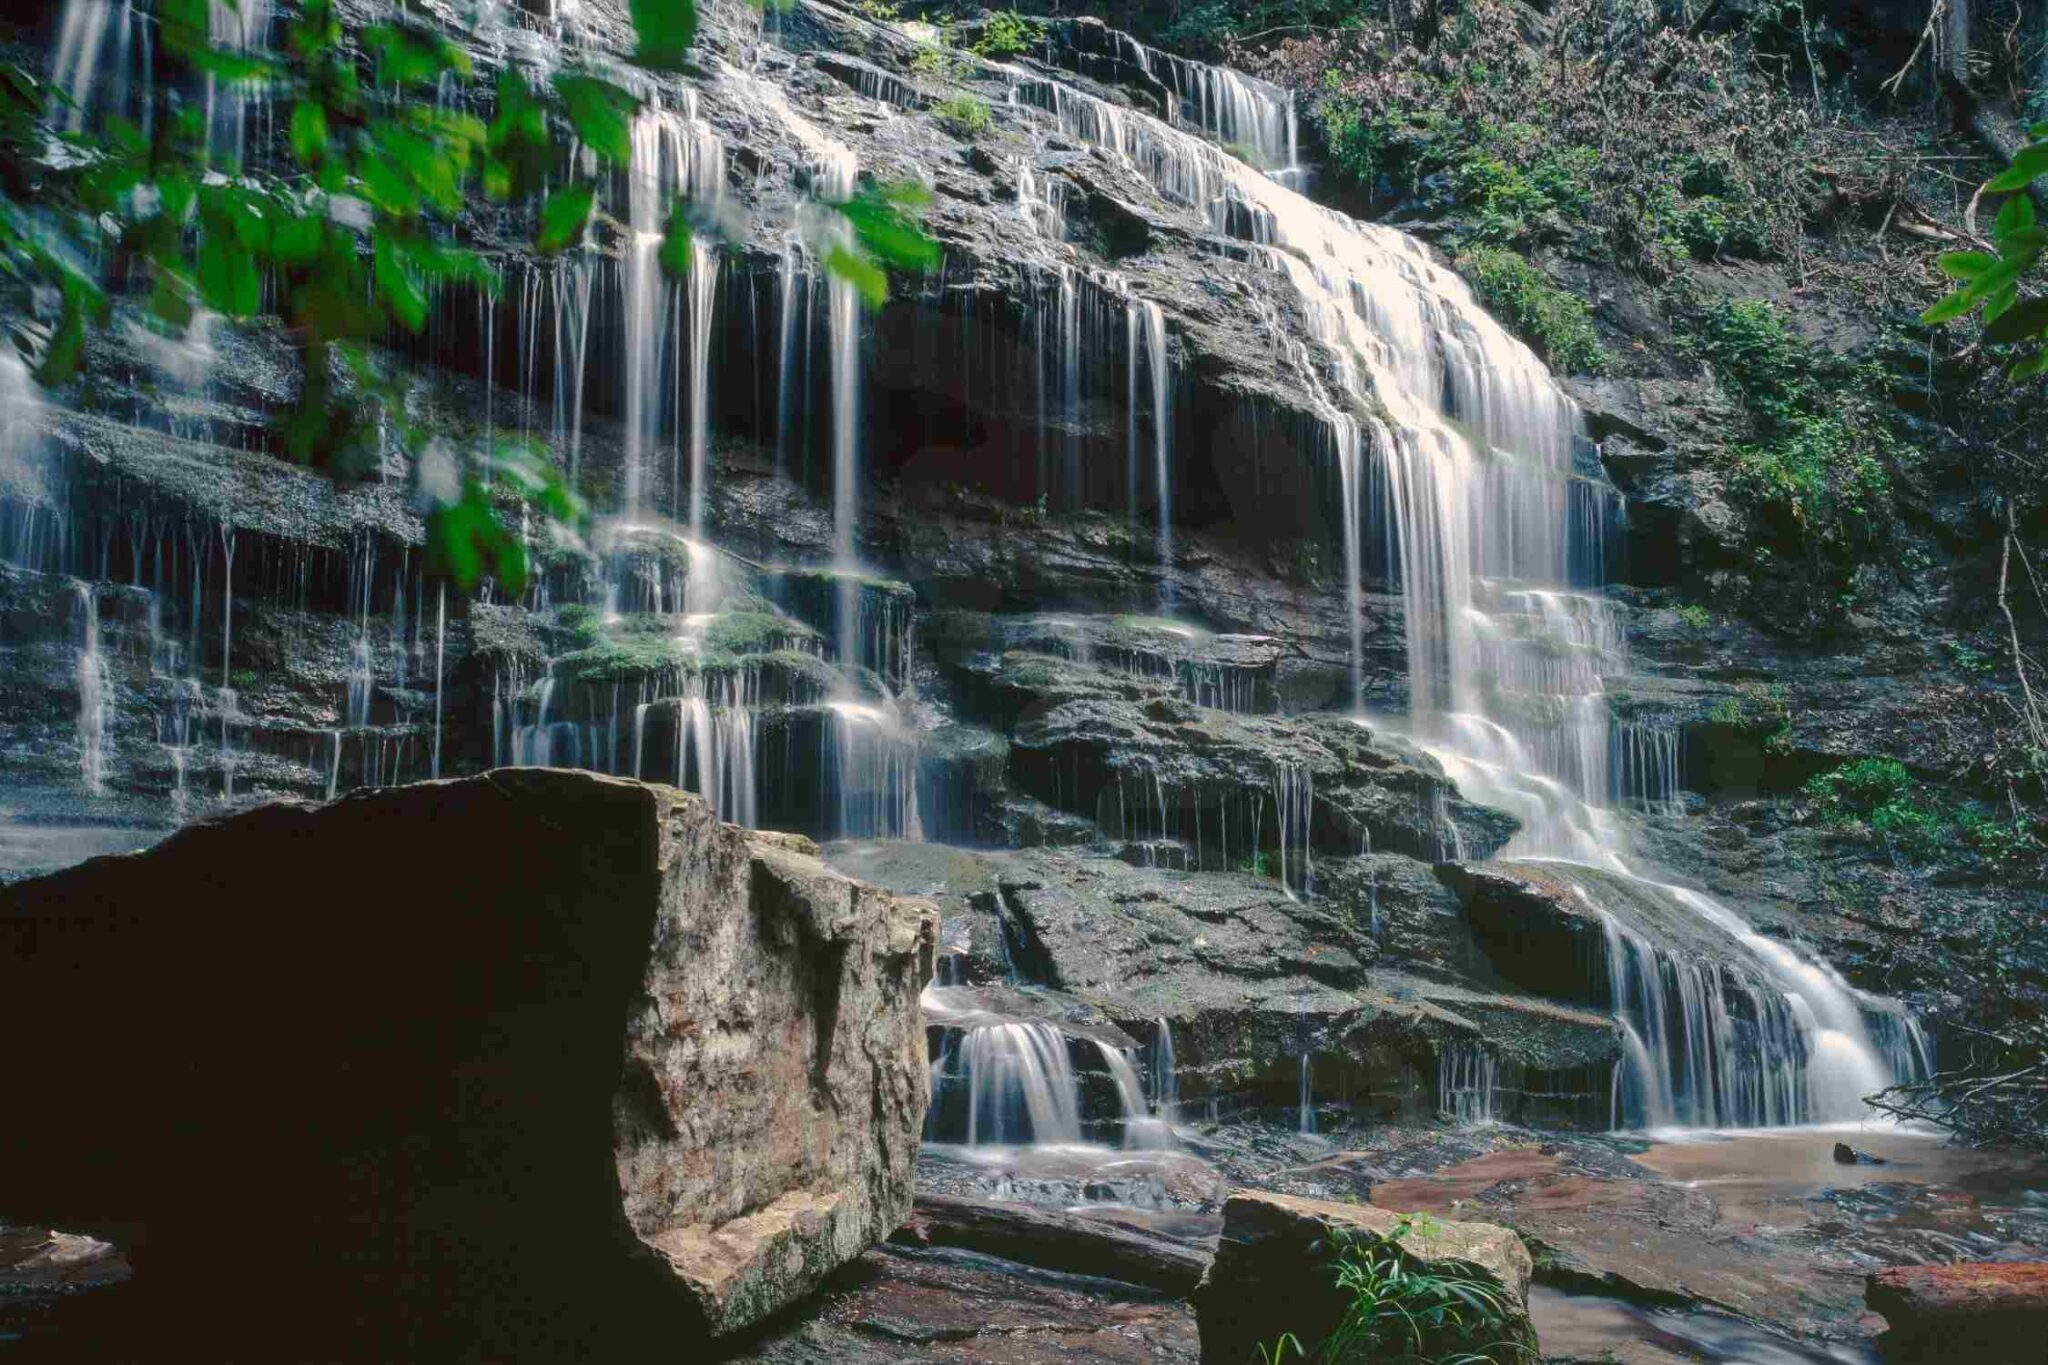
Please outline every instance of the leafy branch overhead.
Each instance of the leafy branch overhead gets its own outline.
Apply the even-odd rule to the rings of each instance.
[[[2048,372],[2048,294],[2021,295],[2022,283],[2037,274],[2048,242],[2048,227],[2038,221],[2030,189],[2048,174],[2048,122],[2030,128],[2031,143],[2017,152],[2010,167],[1983,186],[1983,192],[2008,195],[1993,224],[1994,253],[1979,251],[1946,252],[1937,259],[1940,270],[1963,285],[1928,309],[1921,320],[1931,325],[1954,321],[1982,308],[1985,342],[2013,348],[2008,374],[2017,381]]]
[[[412,456],[438,559],[465,590],[487,573],[517,592],[526,568],[521,539],[499,525],[500,502],[514,499],[559,522],[580,522],[582,509],[542,455],[495,448],[488,432],[456,476],[425,476],[435,432],[408,411],[410,384],[387,373],[378,353],[395,337],[424,330],[448,285],[497,296],[497,269],[466,241],[468,216],[481,201],[530,218],[536,254],[554,256],[584,244],[599,211],[601,178],[627,171],[641,99],[596,68],[569,63],[542,83],[509,64],[497,75],[488,122],[461,111],[477,73],[465,47],[405,4],[382,22],[345,32],[335,0],[308,0],[277,22],[275,51],[244,50],[215,37],[208,0],[158,0],[155,17],[169,64],[216,89],[258,85],[285,115],[278,162],[240,166],[210,144],[206,118],[175,77],[155,85],[146,126],[107,114],[89,136],[63,130],[59,97],[19,65],[0,70],[0,278],[21,302],[13,340],[44,387],[64,387],[79,373],[91,331],[112,319],[105,278],[142,281],[148,324],[167,335],[182,334],[204,311],[237,321],[277,320],[301,374],[297,401],[272,424],[279,453],[347,480],[375,473],[391,445]],[[917,185],[870,187],[834,210],[845,223],[822,260],[875,304],[886,296],[888,270],[930,270],[938,249],[916,224],[930,196]],[[692,0],[632,0],[636,64],[657,72],[686,71],[697,18]],[[680,198],[668,208],[661,263],[673,275],[690,269],[693,213]]]

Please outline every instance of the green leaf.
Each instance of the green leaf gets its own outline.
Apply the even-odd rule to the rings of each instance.
[[[301,100],[294,106],[290,124],[290,141],[294,154],[300,163],[310,167],[324,157],[328,144],[328,128],[325,108],[309,100]]]
[[[2008,377],[2014,381],[2023,381],[2048,371],[2048,348],[2044,348],[2015,362],[2008,370]]]
[[[233,239],[233,233],[210,230],[202,233],[198,256],[198,280],[203,297],[216,312],[231,318],[245,318],[255,316],[261,309],[261,282],[254,257]]]
[[[2004,235],[1999,241],[2000,255],[2007,260],[2028,264],[2048,246],[2048,227],[2036,225],[2022,228]]]
[[[672,205],[666,233],[659,249],[659,260],[663,268],[673,277],[679,279],[687,278],[693,266],[692,229],[687,219],[685,206],[680,202]]]
[[[685,68],[696,29],[695,0],[630,0],[630,12],[636,34],[635,62],[653,70],[678,71]]]
[[[584,183],[567,187],[548,196],[540,209],[540,224],[534,248],[542,254],[556,254],[578,240],[590,218],[594,205],[594,186]]]
[[[2031,197],[2023,193],[2017,193],[2008,198],[1995,218],[1993,233],[2001,241],[2011,234],[2032,226],[2035,222],[2035,212]]]
[[[1973,280],[1996,264],[1996,258],[1987,253],[1975,251],[1944,252],[1937,257],[1936,264],[1943,273],[1960,280]]]
[[[1986,269],[1964,288],[1945,297],[1922,314],[1921,321],[1929,326],[1951,321],[1968,313],[1980,302],[2017,278],[2020,267],[2011,260],[1999,260]]]
[[[878,307],[887,300],[888,286],[885,272],[872,262],[841,245],[835,245],[828,251],[823,262],[828,273],[853,285],[870,306]]]
[[[2017,300],[2018,296],[2016,283],[2010,283],[1995,293],[1985,302],[1984,319],[1987,324],[1994,322],[2012,307]]]
[[[606,81],[583,74],[564,74],[556,77],[554,85],[579,139],[599,154],[619,164],[628,163],[631,155],[630,119],[639,102],[626,91]]]
[[[907,271],[923,272],[936,268],[942,256],[938,244],[922,231],[916,218],[930,202],[930,191],[915,181],[902,181],[866,188],[838,208],[852,226],[861,248],[885,264]]]
[[[2003,344],[2025,340],[2038,335],[2048,334],[2048,295],[2025,300],[2012,306],[1986,328],[1985,339],[1990,342]]]
[[[94,306],[96,292],[89,282],[67,270],[62,279],[62,309],[58,323],[44,352],[43,359],[34,376],[37,382],[47,388],[61,387],[76,374],[83,355],[88,310]]]
[[[435,33],[388,24],[374,24],[362,29],[361,42],[377,57],[377,74],[379,82],[398,87],[435,82],[442,73],[451,70],[464,77],[471,75],[472,65],[464,49]]]
[[[1968,288],[1950,293],[1924,312],[1920,318],[1921,323],[1931,326],[1952,321],[1970,312],[1977,299]]]
[[[1985,184],[1983,188],[1987,192],[2004,192],[2024,189],[2037,178],[2048,173],[2048,145],[2035,145],[2021,149],[2015,156],[2011,167]]]
[[[417,265],[407,244],[388,233],[379,233],[374,248],[374,275],[380,295],[406,330],[416,332],[424,325],[428,301],[419,279]]]

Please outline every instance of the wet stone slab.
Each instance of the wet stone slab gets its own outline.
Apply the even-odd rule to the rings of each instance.
[[[846,1268],[799,1320],[756,1339],[734,1365],[896,1365],[911,1362],[985,1362],[989,1365],[1024,1365],[1055,1360],[1083,1365],[1195,1365],[1201,1355],[1193,1312],[1186,1302],[1113,1281],[1044,1271],[968,1251],[884,1246]]]

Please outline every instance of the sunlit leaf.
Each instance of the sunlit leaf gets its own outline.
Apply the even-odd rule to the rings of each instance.
[[[664,269],[672,276],[679,279],[687,278],[692,268],[693,256],[692,248],[693,234],[687,218],[685,206],[679,202],[672,206],[666,232],[659,250],[659,260]]]
[[[1960,280],[1973,280],[1996,264],[1996,258],[1985,252],[1972,251],[1945,252],[1937,257],[1936,264],[1943,273]]]
[[[598,154],[620,164],[629,162],[631,154],[630,119],[639,102],[626,91],[606,81],[583,74],[565,74],[555,77],[554,85],[579,139]]]
[[[2048,296],[2029,299],[2014,305],[1985,328],[1985,340],[1996,343],[2007,343],[2021,341],[2048,332]]]
[[[879,306],[886,301],[888,294],[887,276],[880,267],[842,245],[834,245],[824,257],[824,267],[833,276],[850,283],[870,306]]]
[[[290,125],[290,141],[294,154],[301,164],[312,166],[325,155],[328,144],[328,129],[325,108],[309,100],[303,100],[294,105]]]
[[[686,66],[696,27],[696,12],[694,0],[630,0],[630,12],[636,34],[635,62],[650,69],[676,71]]]
[[[2035,225],[2035,211],[2031,198],[2026,194],[2016,193],[2009,198],[1997,214],[1994,224],[1994,236],[2001,240],[2014,233]]]
[[[535,242],[535,249],[545,255],[558,253],[579,239],[590,218],[594,205],[594,186],[586,183],[570,186],[549,196],[541,206],[540,223]]]
[[[2025,189],[2037,178],[2048,173],[2048,145],[2035,145],[2020,150],[2015,156],[2011,167],[1985,184],[1983,188],[1987,192],[2005,192]]]

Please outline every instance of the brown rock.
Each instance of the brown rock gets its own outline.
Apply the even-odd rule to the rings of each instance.
[[[98,1315],[160,1340],[167,1319],[199,1313],[229,1352],[317,1327],[322,1358],[625,1358],[646,1341],[682,1342],[756,1323],[883,1238],[907,1216],[928,1082],[918,992],[932,969],[937,919],[927,905],[871,890],[825,868],[806,841],[720,826],[702,801],[674,790],[580,773],[504,770],[477,779],[363,793],[323,808],[275,805],[181,832],[148,853],[100,860],[0,892],[0,1031],[33,1044],[9,1074],[9,1117],[0,1123],[0,1210],[50,1226],[141,1223],[127,1308]],[[263,1254],[221,1265],[259,1227]]]
[[[1969,1360],[1978,1365],[2000,1362],[2039,1362],[2048,1351],[2048,1263],[1990,1262],[1889,1268],[1870,1275],[1866,1282],[1865,1303],[1888,1320],[1892,1329],[1882,1339],[1888,1358],[1906,1361]]]
[[[1204,1365],[1249,1365],[1259,1359],[1259,1348],[1291,1332],[1311,1355],[1342,1319],[1349,1302],[1335,1286],[1328,1249],[1333,1234],[1388,1238],[1403,1224],[1401,1216],[1381,1208],[1333,1203],[1255,1191],[1237,1191],[1226,1201],[1223,1231],[1215,1260],[1194,1295]],[[1509,1319],[1500,1330],[1500,1360],[1512,1360],[1532,1338],[1525,1307],[1533,1263],[1517,1234],[1490,1224],[1430,1220],[1411,1229],[1398,1243],[1408,1266],[1418,1272],[1475,1279],[1496,1286],[1509,1305]]]

